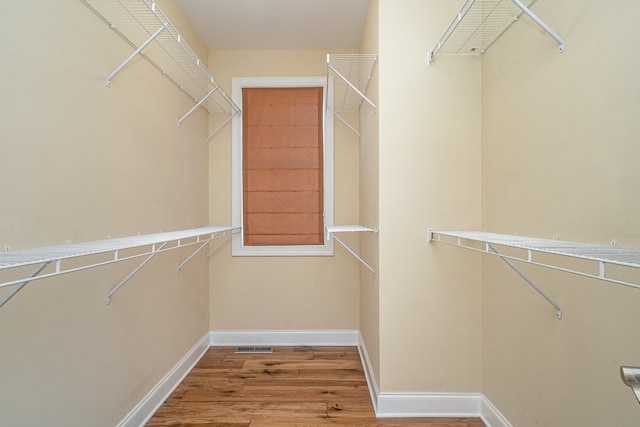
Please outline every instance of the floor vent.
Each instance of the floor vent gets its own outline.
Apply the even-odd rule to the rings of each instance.
[[[269,346],[241,346],[236,348],[235,353],[238,354],[268,354],[273,353],[273,347]]]

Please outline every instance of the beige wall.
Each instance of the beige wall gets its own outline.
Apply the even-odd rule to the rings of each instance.
[[[360,224],[377,227],[379,223],[379,200],[378,196],[379,188],[379,142],[378,113],[364,103],[361,109],[360,176]],[[360,279],[360,332],[363,338],[371,365],[378,383],[380,376],[380,346],[379,339],[380,332],[379,321],[379,282],[376,277],[367,270],[362,269]],[[360,53],[367,54],[377,54],[379,50],[378,33],[378,16],[379,4],[378,0],[371,0],[361,41]],[[361,254],[368,263],[378,270],[379,262],[378,235],[363,233],[361,237]],[[378,105],[379,70],[375,69],[366,96]]]
[[[538,1],[532,9],[566,40],[566,51],[559,55],[557,43],[524,17],[484,55],[482,72],[483,104],[483,225],[487,230],[524,235],[606,244],[615,239],[620,246],[640,247],[638,183],[640,179],[639,157],[640,61],[631,47],[640,35],[635,19],[640,9],[636,1],[603,2],[574,0]],[[619,378],[619,365],[640,365],[640,341],[636,338],[639,315],[640,293],[635,289],[528,266],[522,269],[564,308],[564,319],[557,321],[554,310],[499,259],[483,260],[484,392],[514,426],[637,426],[640,408],[630,389]]]
[[[454,2],[414,0],[379,0],[379,19],[379,139],[380,355],[380,384],[383,391],[411,392],[415,391],[450,392],[478,391],[481,387],[481,304],[480,259],[474,254],[458,253],[427,244],[427,228],[477,228],[480,224],[480,94],[480,62],[476,59],[453,58],[428,68],[427,53],[458,10]]]
[[[215,330],[345,329],[357,329],[359,314],[359,268],[357,260],[337,244],[334,257],[231,257],[231,245],[226,245],[210,261],[210,329]],[[211,51],[209,57],[210,68],[223,87],[230,91],[231,77],[326,76],[326,50],[305,51]],[[335,129],[335,224],[358,224],[359,144],[356,135],[336,120]],[[209,142],[210,188],[210,223],[215,224],[231,224],[231,129],[228,125]],[[209,128],[213,131],[221,118],[212,116]],[[351,237],[350,242],[357,247],[357,242]]]
[[[126,236],[207,225],[206,115],[199,110],[178,129],[175,123],[194,103],[143,59],[136,59],[113,79],[112,88],[105,87],[105,76],[129,55],[132,49],[79,0],[1,2],[0,65],[2,69],[0,115],[0,245],[17,249]],[[208,269],[206,261],[194,259],[176,276],[175,267],[190,254],[189,249],[158,255],[114,296],[110,306],[105,304],[106,293],[139,264],[139,260],[33,282],[0,309],[0,425],[112,426],[121,420],[208,330]],[[0,272],[2,282],[14,277],[10,272]]]
[[[207,330],[360,329],[382,392],[483,392],[515,426],[631,426],[637,424],[638,404],[617,375],[620,364],[639,365],[640,345],[634,335],[640,294],[634,289],[527,266],[522,269],[564,307],[564,320],[557,321],[552,308],[499,260],[427,242],[427,229],[474,229],[600,243],[616,240],[620,246],[638,247],[640,206],[636,195],[640,98],[640,62],[628,47],[638,36],[636,2],[539,1],[533,9],[568,40],[566,52],[558,55],[556,43],[523,17],[482,58],[441,56],[428,68],[425,58],[460,6],[447,0],[372,0],[360,52],[381,54],[369,95],[379,107],[376,114],[368,106],[348,119],[361,123],[362,141],[336,120],[336,224],[378,225],[381,233],[349,240],[379,272],[377,280],[339,245],[335,257],[231,257],[229,244],[207,262],[194,258],[178,276],[174,267],[190,253],[187,248],[158,256],[105,306],[103,296],[138,264],[129,262],[31,283],[0,310],[0,403],[0,425],[116,425]],[[91,240],[231,222],[231,133],[228,125],[206,145],[203,140],[222,118],[198,110],[178,128],[174,125],[193,102],[140,57],[105,87],[104,79],[132,50],[78,0],[2,3],[0,105],[0,247],[23,248]],[[233,76],[325,76],[326,51],[206,51],[172,0],[159,3],[227,90]]]

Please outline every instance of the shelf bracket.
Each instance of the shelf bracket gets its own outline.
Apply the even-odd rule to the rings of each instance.
[[[345,242],[337,236],[333,234],[333,238],[337,241],[344,247],[355,257],[368,269],[373,273],[376,278],[377,278],[377,274],[374,268],[369,265],[360,255]]]
[[[342,117],[336,112],[334,111],[333,113],[335,117],[336,117],[344,124],[353,132],[359,137],[361,138],[362,137],[360,132],[357,130],[349,123]]]
[[[231,234],[227,235],[225,235],[221,241],[204,257],[208,259],[212,254],[213,254],[229,240],[234,233],[233,231]]]
[[[519,269],[507,258],[501,254],[498,250],[496,250],[492,244],[486,243],[488,249],[490,249],[499,257],[506,263],[524,280],[542,296],[548,302],[556,309],[556,316],[560,321],[562,318],[562,310],[560,306],[556,303],[540,288],[527,276]]]
[[[206,246],[207,246],[210,241],[215,237],[213,236],[209,237],[211,238],[206,239],[202,245],[200,246],[187,258],[177,267],[176,273],[179,273],[182,267],[189,261],[199,252]]]
[[[233,231],[232,229],[228,235],[226,231],[220,236],[216,233],[212,234],[210,238],[209,238],[184,261],[177,267],[177,273],[179,273],[182,267],[198,253],[210,242],[218,237],[222,237],[222,241],[211,250],[204,258],[208,258],[212,254],[226,242],[233,234],[238,232],[240,229],[234,229]]]
[[[224,89],[221,93],[222,96],[227,102],[231,108],[231,113],[229,117],[221,124],[209,135],[207,137],[205,142],[208,143],[210,139],[214,137],[224,126],[232,120],[235,115],[241,116],[241,111],[236,105],[233,100],[229,98]]]
[[[8,301],[31,281],[30,279],[34,278],[36,276],[50,264],[50,262],[45,262],[38,267],[29,277],[28,279],[16,285],[16,287],[12,290],[0,300],[0,307],[4,306]]]
[[[200,106],[212,95],[220,88],[220,85],[217,85],[216,87],[209,92],[199,101],[181,118],[178,120],[177,124],[178,128],[184,120],[194,111]]]
[[[238,113],[234,112],[220,125],[209,135],[207,137],[205,142],[208,143],[210,139],[214,137],[227,123],[233,119],[233,117]]]
[[[519,8],[531,19],[553,38],[559,43],[559,51],[562,52],[564,51],[564,39],[561,37],[543,21],[519,0],[510,0]]]
[[[327,227],[326,233],[329,240],[332,237],[344,247],[349,252],[361,263],[374,274],[374,278],[378,279],[377,278],[377,273],[374,268],[367,263],[359,254],[344,241],[338,237],[335,233],[340,232],[344,232],[365,231],[377,233],[379,229],[375,228],[370,228],[362,226],[333,226],[331,227]]]
[[[148,46],[169,24],[168,22],[161,27],[148,39],[139,47],[122,63],[111,73],[107,77],[106,83],[108,87],[111,87],[111,81],[116,74],[118,73],[130,62]]]
[[[373,111],[377,111],[376,105],[368,98],[367,99],[366,95],[355,86],[334,67],[329,63],[327,63],[329,69],[330,69],[342,80],[352,89],[365,101],[375,110]]]
[[[166,246],[168,242],[163,242],[158,249],[155,248],[155,244],[153,245],[152,252],[146,259],[125,278],[107,294],[106,299],[106,304],[109,305],[111,300],[111,297],[125,284],[140,270],[158,253]]]

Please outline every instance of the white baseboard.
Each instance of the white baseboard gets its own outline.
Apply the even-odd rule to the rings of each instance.
[[[481,418],[487,427],[513,427],[508,421],[497,409],[486,396],[483,396],[483,399],[481,403]]]
[[[475,393],[387,393],[383,392],[378,395],[378,409],[376,413],[377,417],[382,418],[427,417],[480,417],[482,395]]]
[[[511,425],[485,396],[480,393],[390,393],[380,392],[378,384],[362,336],[359,334],[358,346],[374,409],[377,418],[393,418],[422,417],[426,418],[441,417],[480,417],[487,427],[512,427]]]
[[[191,370],[206,352],[210,345],[210,334],[208,331],[199,341],[159,382],[144,398],[116,427],[139,427],[144,425]]]
[[[360,356],[369,390],[372,403],[376,414],[378,413],[378,396],[380,392],[374,370],[370,360],[368,354],[362,335],[358,332],[358,349]]]
[[[357,330],[280,330],[276,331],[211,331],[211,346],[237,346],[260,345],[285,346],[299,345],[316,346],[357,346],[359,333]]]

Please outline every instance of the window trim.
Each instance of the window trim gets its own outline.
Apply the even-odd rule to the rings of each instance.
[[[323,87],[323,95],[323,126],[324,228],[334,225],[334,123],[333,114],[326,113],[333,111],[333,80],[323,77],[232,77],[232,100],[242,109],[242,88],[268,88]],[[323,233],[324,245],[244,246],[244,231],[233,236],[232,243],[232,256],[334,256],[334,246],[333,239],[327,239],[326,233]],[[232,120],[232,224],[239,227],[243,227],[242,142],[242,117],[236,114]]]

